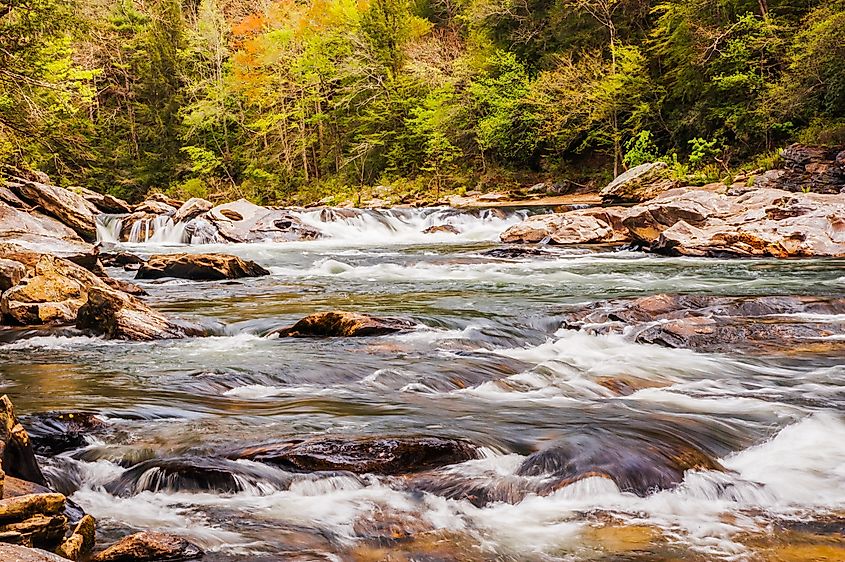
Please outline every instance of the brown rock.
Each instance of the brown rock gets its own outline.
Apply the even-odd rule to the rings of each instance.
[[[668,190],[678,187],[680,183],[670,177],[668,166],[662,162],[642,164],[624,172],[599,192],[604,204],[612,204],[637,203],[651,199]]]
[[[627,210],[617,207],[599,208],[582,209],[547,215],[536,215],[506,230],[501,236],[502,241],[508,243],[529,243],[547,241],[551,244],[569,245],[573,244],[623,243],[630,242],[630,235],[622,223]]]
[[[195,335],[203,335],[203,331],[198,327],[177,322],[152,309],[134,297],[114,290],[95,287],[89,291],[87,302],[79,309],[76,325],[79,329],[102,335],[109,339],[120,339],[140,341],[148,341],[160,339],[179,338]]]
[[[783,168],[767,171],[755,178],[754,186],[758,188],[775,189],[799,193],[807,191],[812,193],[835,194],[842,193],[845,188],[845,167],[840,156],[843,152],[841,147],[833,148],[793,144],[784,149],[781,154]]]
[[[68,323],[74,320],[80,307],[86,302],[89,288],[94,287],[106,287],[105,283],[92,273],[70,261],[44,254],[40,257],[34,268],[34,275],[26,279],[16,286],[4,292],[0,301],[0,309],[6,316],[23,325],[58,323]]]
[[[110,214],[127,214],[132,211],[131,207],[126,201],[108,194],[102,194],[82,187],[78,187],[73,190],[78,192],[81,196],[95,207],[99,212]]]
[[[93,414],[84,412],[47,412],[28,415],[22,418],[22,422],[28,429],[28,433],[34,449],[38,454],[52,456],[84,446],[86,442],[86,436],[94,435],[103,431],[106,427],[106,423]]]
[[[438,225],[431,226],[425,229],[422,233],[429,234],[441,233],[454,234],[460,234],[460,230],[456,227],[452,225],[446,224]]]
[[[826,341],[837,343],[829,336],[845,335],[845,321],[817,321],[813,316],[818,314],[835,316],[845,314],[845,299],[812,297],[724,297],[682,295],[657,295],[635,299],[607,301],[590,305],[580,310],[571,312],[564,317],[564,328],[582,329],[592,333],[626,333],[637,342],[707,351],[723,351],[764,352],[774,350],[796,349],[813,342]]]
[[[26,519],[13,522],[5,521],[0,523],[0,533],[12,533],[16,538],[18,543],[27,546],[33,546],[52,549],[62,542],[64,536],[68,529],[68,519],[63,515],[50,515],[36,514]]]
[[[430,437],[398,437],[394,438],[378,437],[314,437],[306,439],[261,445],[241,450],[233,454],[230,458],[247,459],[273,464],[294,471],[347,471],[359,474],[369,473],[382,474],[406,474],[457,463],[477,458],[477,449],[469,443],[461,440]]]
[[[288,211],[283,210],[269,209],[255,205],[244,199],[240,199],[234,202],[214,207],[206,216],[208,221],[218,228],[220,236],[229,241],[243,243],[268,241],[273,242],[279,242],[317,239],[320,234],[317,230],[305,224],[297,217]]]
[[[29,494],[0,500],[0,522],[12,520],[12,521],[26,519],[37,514],[59,514],[64,510],[65,504],[65,496],[57,493],[40,493],[38,494]]]
[[[27,272],[27,268],[20,262],[12,260],[0,258],[0,292],[5,291],[18,284]]]
[[[198,559],[203,556],[202,550],[182,537],[158,532],[140,532],[124,538],[92,558],[92,562],[174,562]]]
[[[187,222],[196,217],[211,210],[213,208],[213,204],[205,199],[197,198],[192,198],[182,204],[172,217],[175,223],[183,222]]]
[[[7,562],[66,562],[66,559],[52,553],[39,549],[31,548],[10,544],[4,544],[0,541],[0,560]]]
[[[96,523],[93,517],[89,515],[85,515],[76,526],[69,537],[56,549],[56,553],[70,560],[78,560],[82,555],[91,551],[95,544]]]
[[[46,486],[46,481],[37,463],[28,434],[18,421],[15,415],[14,408],[8,396],[4,395],[0,398],[0,463],[7,476],[18,478]]]
[[[212,280],[235,279],[246,277],[255,277],[269,275],[269,271],[252,261],[244,260],[237,256],[222,254],[163,254],[151,256],[146,263],[142,264],[136,275],[136,279],[157,279],[165,277],[171,277],[195,280]]]
[[[277,335],[281,337],[355,337],[378,336],[411,329],[414,325],[408,320],[393,318],[377,318],[362,314],[339,311],[331,311],[312,314],[296,322],[293,326],[281,328],[271,331],[266,335]]]
[[[13,177],[14,181],[8,182],[7,186],[22,199],[30,202],[72,229],[84,239],[93,242],[96,238],[96,231],[95,218],[99,211],[94,206],[81,196],[69,190],[60,187]]]

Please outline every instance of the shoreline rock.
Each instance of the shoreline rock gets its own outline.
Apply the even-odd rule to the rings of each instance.
[[[158,279],[167,277],[180,278],[198,281],[210,281],[265,276],[271,274],[268,270],[250,260],[244,260],[237,256],[225,254],[162,254],[150,256],[147,261],[141,264],[134,279]]]

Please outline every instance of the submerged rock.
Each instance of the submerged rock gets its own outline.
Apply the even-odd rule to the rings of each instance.
[[[456,227],[452,225],[446,224],[438,225],[431,226],[427,228],[422,232],[425,234],[434,234],[439,233],[456,234],[454,235],[460,234],[460,230]]]
[[[84,239],[88,241],[94,241],[96,237],[95,217],[99,212],[97,208],[83,197],[69,190],[60,187],[14,177],[12,181],[6,184],[13,192],[21,198],[30,202],[72,229]]]
[[[23,417],[23,421],[26,425],[34,450],[39,454],[52,456],[64,452],[80,448],[86,444],[86,436],[94,435],[103,430],[107,426],[104,422],[93,414],[82,412],[48,412],[50,413],[35,414]]]
[[[87,302],[79,309],[76,325],[79,329],[103,336],[109,339],[120,339],[140,341],[148,341],[162,339],[179,338],[196,335],[204,335],[204,331],[198,327],[172,320],[151,308],[136,298],[126,294],[109,289],[94,288],[89,291]]]
[[[157,279],[165,277],[183,278],[193,280],[212,280],[235,279],[270,275],[269,271],[252,261],[244,260],[237,256],[222,254],[165,254],[151,256],[139,269],[136,275],[136,279]]]
[[[604,188],[600,192],[604,204],[636,203],[649,200],[670,189],[678,187],[679,182],[670,177],[668,166],[663,162],[641,164],[622,173]]]
[[[623,333],[637,342],[704,351],[799,351],[804,348],[815,349],[818,344],[825,344],[832,347],[845,345],[839,338],[845,334],[845,322],[840,315],[845,314],[845,299],[801,296],[743,297],[725,297],[663,294],[635,299],[615,300],[595,303],[564,315],[563,328],[586,330],[591,333]]]
[[[91,562],[175,562],[198,559],[204,555],[203,551],[197,546],[185,539],[176,535],[154,532],[141,532],[126,537],[91,558]]]
[[[244,199],[240,199],[234,202],[216,206],[203,216],[218,229],[220,236],[229,241],[241,243],[260,242],[280,242],[306,240],[312,240],[318,238],[320,234],[317,230],[305,224],[290,211],[275,209],[270,209],[256,205]]]
[[[548,257],[553,256],[552,252],[538,248],[516,247],[512,247],[496,248],[484,251],[479,255],[501,259],[518,259],[538,257]]]
[[[331,311],[312,314],[298,321],[292,326],[277,329],[269,332],[267,336],[292,337],[355,337],[378,336],[412,329],[414,324],[407,320],[395,318],[377,318],[363,314],[338,311]]]
[[[511,227],[500,236],[503,243],[533,243],[547,241],[551,244],[574,244],[625,243],[630,241],[630,235],[621,223],[625,215],[625,210],[617,207],[581,209],[568,212],[533,216]]]
[[[381,474],[406,474],[458,463],[477,458],[477,449],[471,444],[462,440],[432,437],[315,437],[306,439],[273,443],[242,449],[229,457],[253,460],[271,464],[296,472],[331,471],[346,471],[358,474],[370,473]]]

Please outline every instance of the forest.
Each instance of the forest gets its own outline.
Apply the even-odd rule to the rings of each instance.
[[[216,199],[244,197],[261,204],[336,202],[369,186],[387,185],[398,191],[434,198],[444,192],[501,189],[547,180],[592,186],[635,164],[661,159],[690,182],[726,178],[741,170],[772,166],[781,147],[794,141],[831,145],[845,140],[845,1],[797,0],[0,0],[0,163],[6,169],[40,170],[63,186],[77,185],[138,201],[151,191]]]

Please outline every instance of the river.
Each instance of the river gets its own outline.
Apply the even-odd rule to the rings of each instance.
[[[207,560],[374,560],[393,552],[392,560],[769,560],[776,534],[789,548],[802,545],[799,531],[816,533],[834,520],[840,540],[845,502],[845,361],[835,353],[708,354],[632,343],[622,336],[594,336],[560,329],[560,314],[571,307],[602,299],[666,293],[737,295],[842,295],[845,291],[845,261],[669,258],[613,249],[549,248],[550,255],[503,259],[483,254],[522,213],[427,211],[371,212],[359,217],[322,222],[315,210],[301,215],[327,235],[319,241],[247,245],[179,245],[166,237],[120,246],[136,254],[221,251],[252,259],[271,270],[270,276],[233,282],[141,281],[151,305],[170,314],[216,326],[218,336],[148,343],[106,341],[69,332],[43,334],[0,345],[0,380],[21,414],[57,410],[94,412],[108,422],[108,430],[79,449],[43,461],[55,483],[98,519],[101,537],[115,537],[130,529],[158,529],[185,535],[208,551]],[[621,492],[610,479],[586,478],[546,496],[483,506],[405,490],[395,477],[337,475],[295,475],[247,460],[236,491],[195,491],[146,473],[131,493],[113,494],[105,490],[131,463],[150,458],[212,458],[226,448],[312,435],[421,435],[464,438],[482,447],[482,457],[449,469],[481,481],[509,481],[525,456],[562,436],[612,434],[646,441],[661,432],[679,433],[717,457],[727,472],[689,471],[679,487],[642,496]],[[339,339],[267,339],[257,334],[331,308],[409,318],[419,326],[409,333],[373,338]],[[640,381],[635,392],[622,397],[600,382],[616,378]],[[451,222],[463,232],[422,235],[424,227]],[[113,268],[111,275],[131,280],[132,274]]]

